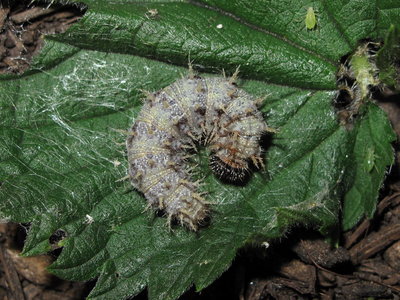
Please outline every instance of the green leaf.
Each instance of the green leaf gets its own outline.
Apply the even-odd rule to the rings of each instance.
[[[399,19],[398,17],[400,13],[400,3],[396,0],[381,0],[376,2],[377,8],[377,26],[376,31],[377,37],[384,38],[387,34],[388,28],[393,24],[398,27],[399,23]]]
[[[384,45],[377,54],[377,66],[380,70],[379,78],[382,82],[388,86],[397,90],[400,90],[400,72],[396,66],[400,63],[400,29],[392,24],[389,29],[387,36],[386,36]]]
[[[44,47],[28,72],[21,76],[7,75],[0,77],[0,181],[0,217],[19,222],[33,222],[23,251],[26,256],[50,251],[49,237],[59,228],[66,233],[63,251],[50,269],[58,276],[72,280],[88,280],[98,276],[97,284],[89,296],[93,299],[122,299],[138,293],[148,286],[150,299],[176,299],[194,283],[198,291],[209,285],[227,269],[239,248],[261,236],[265,239],[279,237],[291,226],[298,223],[316,227],[326,234],[337,222],[341,199],[348,190],[357,189],[361,195],[356,206],[348,193],[344,209],[346,228],[353,224],[366,212],[371,215],[387,164],[392,163],[390,141],[394,138],[385,116],[376,106],[368,104],[355,122],[354,129],[348,130],[339,125],[332,102],[336,92],[335,75],[340,57],[354,50],[359,39],[382,34],[383,12],[398,21],[398,4],[383,8],[390,1],[340,1],[333,3],[318,0],[312,4],[318,20],[318,30],[307,31],[303,23],[309,3],[305,1],[258,1],[251,7],[240,1],[108,1],[90,0],[85,16],[65,33],[47,38]],[[118,181],[128,173],[123,143],[126,137],[118,132],[130,127],[141,107],[142,90],[157,91],[186,74],[189,56],[197,70],[210,77],[224,69],[230,74],[240,65],[242,81],[238,85],[255,96],[268,96],[263,111],[268,125],[278,130],[265,154],[266,170],[255,173],[249,183],[242,187],[224,184],[217,180],[209,169],[206,156],[202,152],[196,157],[209,199],[215,202],[211,224],[196,234],[178,226],[168,231],[164,219],[145,209],[147,201],[126,182]],[[365,162],[366,154],[376,162],[372,168]],[[366,190],[358,184],[364,179],[371,183]],[[359,207],[355,216],[347,215],[355,207]],[[373,139],[364,132],[373,128]],[[150,15],[148,10],[156,10],[158,14]],[[366,142],[369,148],[363,153]]]
[[[387,166],[392,164],[394,160],[394,154],[390,144],[396,137],[386,116],[375,104],[369,103],[365,110],[365,114],[360,119],[354,131],[354,143],[353,162],[356,168],[354,172],[347,175],[354,178],[353,184],[344,199],[343,214],[343,227],[346,231],[351,228],[365,215],[371,219],[375,210],[378,193],[383,182],[384,176]]]
[[[295,43],[289,42],[285,37],[254,28],[242,23],[227,15],[200,5],[195,5],[180,1],[167,1],[162,4],[155,2],[124,1],[128,3],[112,4],[101,1],[88,1],[89,9],[81,21],[65,34],[55,36],[56,39],[84,49],[93,49],[102,51],[145,56],[187,67],[188,56],[205,71],[219,72],[223,69],[233,71],[240,65],[242,74],[250,78],[270,81],[276,83],[285,84],[289,82],[294,86],[323,89],[334,89],[335,62],[320,56],[317,51],[310,51]],[[156,9],[159,13],[155,18],[149,18],[147,12],[152,9]],[[216,28],[220,23],[224,27]],[[302,74],[308,74],[307,79]]]

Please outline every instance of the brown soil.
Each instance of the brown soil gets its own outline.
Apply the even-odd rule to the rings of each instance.
[[[293,229],[284,239],[260,246],[242,250],[230,269],[215,282],[199,294],[190,289],[181,299],[244,299],[250,300],[273,299],[358,299],[370,297],[377,299],[398,299],[400,295],[400,171],[397,160],[386,182],[377,211],[373,220],[364,220],[356,228],[344,234],[339,247],[334,248],[327,244],[319,234],[309,229],[301,228]],[[47,272],[46,267],[56,258],[59,248],[49,254],[31,258],[27,258],[18,256],[25,238],[25,229],[21,224],[0,224],[0,300],[23,299],[84,299],[94,284],[70,282],[56,278]],[[1,1],[0,6],[0,73],[22,73],[27,69],[32,58],[41,48],[43,35],[63,32],[85,13],[74,6],[61,6],[29,5],[30,1]],[[386,99],[379,104],[387,113],[398,136],[400,136],[400,105],[392,99]],[[145,299],[147,293],[143,292],[134,299]],[[398,159],[400,154],[396,152]]]
[[[65,6],[57,5],[49,6],[43,3],[40,7],[40,2],[35,2],[35,6],[28,4],[32,1],[0,1],[0,73],[22,73],[29,67],[32,57],[38,53],[42,45],[43,41],[42,36],[48,34],[55,34],[65,32],[67,28],[80,19],[84,12],[74,5]]]

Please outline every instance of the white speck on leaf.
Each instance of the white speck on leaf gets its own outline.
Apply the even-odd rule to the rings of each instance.
[[[85,224],[92,224],[94,221],[93,217],[87,214],[86,213],[85,220]]]

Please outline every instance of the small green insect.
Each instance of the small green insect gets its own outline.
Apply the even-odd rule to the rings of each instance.
[[[375,153],[374,149],[372,148],[368,148],[367,151],[365,158],[364,166],[367,172],[369,173],[375,168],[377,171],[377,166],[376,168],[375,162],[378,157]]]
[[[309,30],[313,30],[316,28],[317,24],[317,19],[316,14],[312,6],[307,9],[307,15],[306,13],[305,21],[306,29]]]

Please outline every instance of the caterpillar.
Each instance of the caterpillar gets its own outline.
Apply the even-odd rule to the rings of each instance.
[[[231,183],[243,182],[254,168],[263,168],[262,149],[259,138],[269,129],[257,107],[263,99],[256,99],[237,86],[236,82],[238,71],[230,78],[220,77],[202,77],[195,74],[189,65],[189,75],[154,93],[148,93],[141,110],[129,132],[126,142],[128,161],[128,174],[134,187],[145,195],[149,206],[164,211],[167,216],[169,226],[174,219],[191,230],[197,231],[210,212],[210,204],[199,191],[200,182],[192,180],[192,168],[187,159],[199,144],[209,147],[211,155],[209,165],[215,175],[219,178]]]

